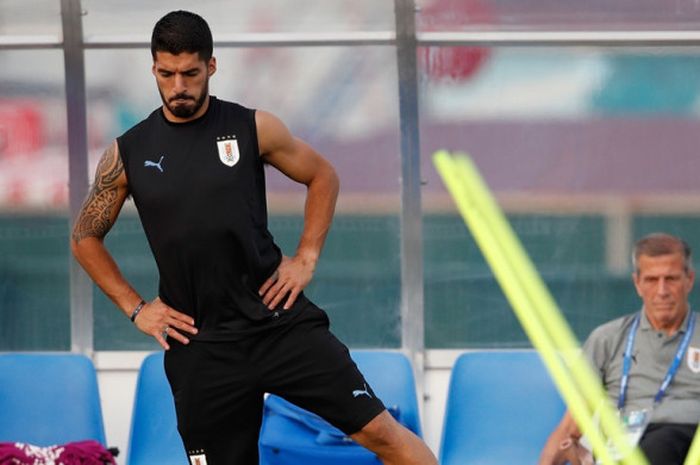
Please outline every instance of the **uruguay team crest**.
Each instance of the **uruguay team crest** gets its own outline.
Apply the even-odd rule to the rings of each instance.
[[[694,373],[700,373],[700,349],[695,347],[689,346],[687,350],[687,363],[690,370]]]
[[[191,465],[207,465],[206,457],[203,453],[199,455],[193,455],[189,457]]]
[[[205,456],[204,450],[196,450],[192,451],[188,451],[189,460],[191,465],[207,465],[206,454]]]
[[[236,136],[232,135],[227,136],[217,137],[217,145],[220,161],[227,166],[232,167],[240,160],[240,154],[237,142]]]

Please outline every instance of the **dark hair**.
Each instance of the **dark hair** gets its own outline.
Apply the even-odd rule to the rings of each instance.
[[[177,55],[183,52],[199,54],[199,58],[207,62],[212,57],[213,49],[213,41],[210,29],[206,21],[200,16],[194,13],[182,10],[168,13],[158,21],[154,27],[151,40],[151,53],[155,61],[157,50]]]
[[[651,257],[680,253],[684,258],[686,272],[692,270],[691,255],[691,250],[688,244],[683,240],[675,236],[665,233],[655,233],[645,236],[636,242],[632,258],[635,273],[639,273],[638,262],[639,258],[643,255]]]

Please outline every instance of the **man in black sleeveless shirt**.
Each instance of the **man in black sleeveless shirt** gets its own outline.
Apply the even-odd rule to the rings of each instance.
[[[117,139],[102,155],[93,184],[74,227],[71,245],[76,258],[106,295],[145,333],[154,337],[166,351],[165,367],[175,400],[179,430],[191,462],[203,465],[257,465],[263,394],[272,392],[322,416],[380,457],[385,464],[438,464],[434,456],[420,439],[396,422],[378,400],[350,358],[347,348],[329,332],[327,315],[304,296],[303,290],[311,279],[333,216],[339,181],[332,166],[311,147],[291,135],[285,125],[274,115],[210,97],[207,83],[216,70],[210,29],[201,16],[178,10],[163,17],[154,28],[151,45],[153,72],[164,105]],[[155,299],[146,303],[124,278],[103,243],[127,196],[132,195],[160,273],[159,292]],[[270,164],[290,178],[307,186],[304,226],[295,256],[284,257],[268,232],[263,163]],[[360,388],[368,395],[352,396]]]

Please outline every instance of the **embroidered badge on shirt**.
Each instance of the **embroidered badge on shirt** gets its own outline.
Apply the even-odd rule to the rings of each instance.
[[[220,161],[227,166],[232,167],[239,161],[240,157],[239,149],[235,135],[226,135],[228,136],[217,137],[217,145]]]
[[[190,461],[191,465],[207,465],[206,455],[201,451],[195,451],[196,455],[194,454],[189,456]]]
[[[690,370],[694,373],[700,373],[700,349],[695,347],[689,346],[687,352],[687,363]]]

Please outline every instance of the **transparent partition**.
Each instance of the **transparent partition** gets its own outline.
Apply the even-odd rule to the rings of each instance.
[[[700,57],[694,43],[700,22],[700,6],[693,0],[677,0],[670,4],[653,0],[586,1],[562,0],[416,0],[416,38],[418,47],[424,258],[425,338],[428,348],[523,347],[530,345],[433,168],[429,156],[439,148],[470,153],[489,183],[576,333],[582,338],[598,323],[639,307],[630,279],[629,253],[635,239],[648,232],[664,230],[684,236],[695,249],[700,217],[698,182]],[[398,81],[411,73],[397,73],[396,50],[411,50],[413,37],[395,36],[394,0],[287,0],[119,1],[81,0],[64,4],[80,7],[85,51],[74,41],[63,44],[61,0],[0,0],[0,350],[66,350],[70,348],[68,185],[79,186],[83,180],[68,179],[68,158],[80,165],[80,154],[68,154],[63,49],[74,58],[85,52],[90,179],[103,149],[115,138],[160,105],[147,46],[154,23],[171,9],[193,9],[211,22],[219,68],[210,85],[213,95],[274,113],[333,162],[341,178],[341,193],[334,224],[308,295],[330,313],[334,331],[353,347],[401,347],[401,325],[419,327],[421,322],[401,320],[401,225],[412,221],[414,192],[402,210],[402,173],[416,173],[407,152],[402,165]],[[157,292],[157,273],[133,205],[130,200],[106,242],[130,281],[148,298]],[[269,168],[267,172],[270,229],[286,254],[293,254],[302,225],[304,190]],[[97,288],[94,293],[94,349],[101,350],[156,349],[154,342],[138,332]],[[80,303],[90,299],[78,289],[72,316],[81,316]],[[459,41],[487,43],[492,46],[452,46]],[[420,313],[421,302],[409,301],[404,308]],[[404,81],[403,94],[409,102],[414,89]],[[401,121],[409,128],[415,115],[406,114]],[[558,32],[538,41],[536,32]],[[80,60],[74,60],[72,71],[80,72]]]
[[[196,12],[206,19],[210,25],[215,41],[224,38],[229,34],[252,33],[272,33],[277,34],[294,32],[315,33],[394,30],[393,0],[358,0],[350,2],[343,0],[299,0],[292,2],[281,0],[269,0],[262,2],[255,0],[241,0],[233,2],[228,0],[202,0],[195,3],[190,1],[146,2],[138,0],[124,0],[117,2],[106,2],[99,0],[82,0],[83,8],[86,12],[84,19],[84,33],[87,38],[102,38],[125,35],[148,42],[154,23],[169,11],[181,9]]]
[[[306,140],[334,164],[341,179],[341,192],[335,219],[314,278],[305,294],[329,313],[333,331],[345,342],[354,347],[400,347],[400,271],[399,226],[400,165],[395,57],[393,47],[336,47],[215,49],[219,69],[210,82],[210,92],[218,97],[275,113],[285,121],[294,134]],[[107,144],[158,106],[160,102],[152,74],[150,52],[145,49],[128,50],[89,50],[86,54],[91,171]],[[106,242],[126,276],[145,297],[153,298],[157,291],[157,272],[132,203],[128,201],[122,214]],[[302,227],[304,189],[269,167],[266,171],[271,231],[285,254],[293,255]],[[155,349],[153,340],[139,333],[99,290],[94,289],[95,350]],[[119,73],[126,66],[130,73]]]
[[[515,31],[560,30],[564,31],[579,30],[591,31],[596,30],[697,30],[700,23],[700,5],[693,0],[675,0],[671,3],[654,0],[591,0],[585,1],[565,0],[416,0],[421,12],[417,17],[417,29],[422,32],[433,31],[463,31],[486,30]]]
[[[70,346],[69,273],[68,167],[66,117],[62,53],[58,51],[0,51],[0,350],[68,350]]]
[[[427,347],[524,347],[530,345],[501,290],[433,168],[429,157],[438,148],[469,153],[500,203],[574,331],[582,339],[599,323],[639,309],[640,303],[632,284],[629,257],[635,239],[650,231],[676,232],[697,245],[700,185],[695,180],[700,164],[696,151],[700,138],[700,56],[690,50],[625,48],[492,48],[471,50],[481,58],[467,74],[450,73],[451,68],[429,67],[444,50],[436,47],[419,50],[423,57],[421,130],[423,159],[424,203],[426,343]]]
[[[30,5],[26,0],[0,0],[0,42],[10,38],[32,42],[38,39],[60,40],[62,37],[61,22],[60,1],[54,0],[32,0]]]

